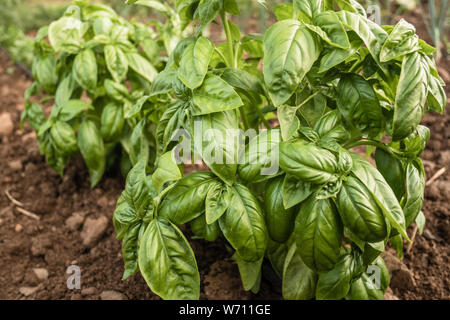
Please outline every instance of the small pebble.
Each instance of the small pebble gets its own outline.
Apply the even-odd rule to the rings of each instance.
[[[38,279],[42,281],[44,281],[48,279],[49,274],[47,269],[43,268],[34,268],[33,271]]]
[[[23,230],[23,226],[19,224],[16,224],[15,228],[15,232],[19,232],[18,233],[22,231]]]

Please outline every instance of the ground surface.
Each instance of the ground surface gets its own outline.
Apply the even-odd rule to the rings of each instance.
[[[0,134],[0,299],[96,299],[108,297],[134,299],[158,299],[150,292],[140,274],[121,282],[123,268],[120,241],[116,240],[111,220],[116,201],[123,189],[123,180],[118,176],[107,176],[95,190],[90,190],[87,170],[80,158],[73,160],[67,168],[63,179],[56,175],[46,164],[38,149],[34,135],[28,127],[19,131],[19,117],[24,105],[23,92],[32,82],[0,52],[0,116],[7,114],[11,118],[13,127],[10,134]],[[401,299],[450,299],[450,238],[450,111],[448,107],[445,116],[433,114],[426,115],[423,123],[431,128],[432,139],[423,155],[428,178],[445,166],[448,171],[427,189],[424,210],[427,220],[426,230],[423,236],[417,236],[411,252],[406,254],[403,262],[408,270],[409,282],[398,278],[392,281],[392,294]],[[198,261],[202,282],[201,299],[280,299],[279,288],[264,279],[261,292],[256,296],[246,292],[242,289],[237,268],[229,259],[231,255],[223,243],[210,244],[199,240],[191,240]],[[86,235],[81,230],[89,223],[97,223],[105,230],[100,239],[87,246],[82,244]],[[81,290],[68,290],[66,269],[74,264],[81,268]],[[23,203],[24,208],[37,214],[41,218],[37,220],[22,214],[6,195],[6,190],[15,199]],[[438,70],[450,86],[449,61],[444,58]],[[37,268],[47,270],[48,276],[41,270],[33,271]],[[417,19],[412,15],[409,20]],[[424,31],[418,28],[419,34]]]

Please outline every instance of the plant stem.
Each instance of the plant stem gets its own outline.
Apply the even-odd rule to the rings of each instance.
[[[227,40],[228,48],[231,61],[231,64],[229,60],[228,63],[228,67],[236,68],[235,61],[235,55],[233,47],[233,43],[232,38],[231,31],[226,15],[225,11],[221,11],[221,17],[223,24]]]
[[[254,108],[258,111],[257,112],[263,123],[266,127],[268,129],[272,128],[271,127],[268,121],[266,120],[264,115],[260,108],[257,105],[256,108]]]
[[[344,146],[348,149],[359,146],[368,146],[368,145],[377,147],[378,148],[382,149],[392,155],[401,158],[401,154],[395,150],[389,147],[383,143],[378,141],[365,139],[367,140],[362,140],[352,143],[351,143]]]

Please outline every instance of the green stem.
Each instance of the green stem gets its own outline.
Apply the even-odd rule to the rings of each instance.
[[[254,108],[258,111],[257,112],[263,123],[267,129],[270,129],[271,127],[268,121],[266,120],[264,115],[260,108],[257,105],[256,108]]]
[[[240,107],[239,109],[240,115],[243,121],[244,129],[244,130],[248,130],[250,128],[248,120],[243,107]]]
[[[229,60],[228,65],[229,66],[227,67],[236,68],[235,61],[235,55],[233,47],[233,43],[232,39],[231,30],[227,19],[225,11],[221,11],[221,17],[223,24],[227,40],[229,53],[230,54],[231,64]]]
[[[377,148],[382,149],[392,155],[401,158],[402,154],[397,151],[396,150],[389,147],[385,144],[381,142],[373,140],[361,140],[356,142],[345,145],[346,148],[349,149],[359,146],[368,146],[366,145],[374,146]]]

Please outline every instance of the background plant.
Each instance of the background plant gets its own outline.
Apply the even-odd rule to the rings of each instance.
[[[154,116],[153,111],[137,115],[133,109],[134,104],[149,90],[151,82],[166,62],[160,51],[170,51],[154,29],[137,22],[129,22],[120,17],[110,8],[104,5],[87,1],[74,1],[74,5],[68,8],[62,18],[39,30],[34,41],[34,59],[32,70],[35,81],[25,94],[26,106],[21,122],[27,121],[36,130],[40,149],[50,166],[61,175],[70,158],[80,151],[89,169],[92,187],[99,182],[107,168],[119,161],[124,176],[135,163],[141,154],[153,154],[154,141],[148,120]],[[53,103],[50,114],[46,116],[40,104],[49,101]],[[43,95],[43,99],[36,102],[31,97]]]

